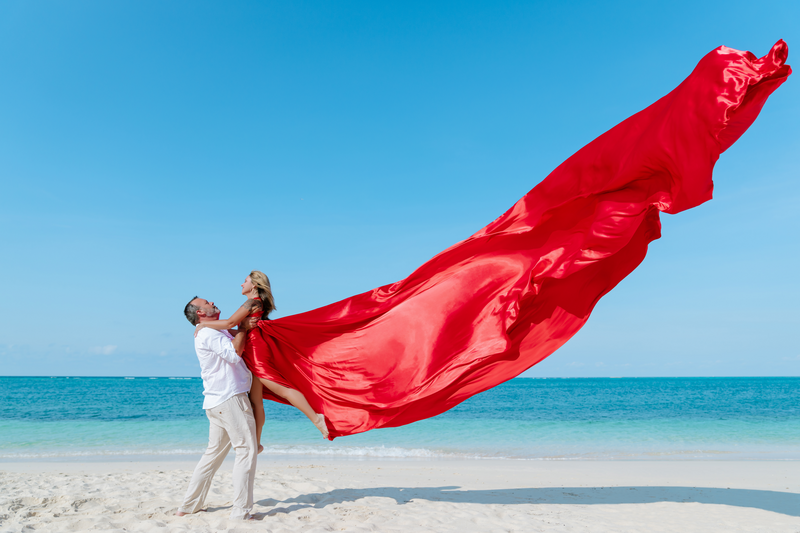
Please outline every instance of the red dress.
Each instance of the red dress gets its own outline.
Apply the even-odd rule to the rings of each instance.
[[[269,345],[264,340],[261,329],[257,327],[248,331],[245,345],[242,357],[249,369],[255,376],[269,380],[286,387],[296,389],[283,377],[278,369],[273,366]],[[264,388],[263,393],[265,398],[283,403],[288,404],[289,402]],[[260,318],[264,312],[260,307],[247,317],[253,317]],[[260,301],[260,298],[254,298],[255,300]]]
[[[554,352],[582,327],[598,300],[633,270],[645,257],[649,242],[660,237],[660,211],[673,214],[696,206],[712,198],[712,170],[719,155],[734,143],[754,121],[767,98],[789,75],[786,44],[781,40],[760,60],[750,53],[721,47],[705,56],[685,81],[660,100],[609,130],[573,155],[499,218],[469,238],[438,254],[403,280],[306,313],[258,322],[263,336],[251,347],[251,368],[259,376],[279,376],[305,394],[313,409],[326,415],[331,438],[389,426],[399,426],[442,413],[475,394],[514,377]]]

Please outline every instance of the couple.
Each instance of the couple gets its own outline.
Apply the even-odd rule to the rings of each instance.
[[[261,271],[252,271],[242,285],[242,294],[249,298],[228,320],[219,320],[220,311],[212,302],[196,297],[185,306],[185,316],[195,327],[195,348],[200,363],[205,397],[203,406],[210,423],[208,448],[195,469],[183,503],[175,515],[182,516],[200,511],[204,504],[212,479],[231,447],[235,449],[236,457],[233,474],[234,492],[232,519],[248,519],[253,503],[253,489],[257,454],[263,450],[260,440],[265,417],[263,403],[263,387],[303,411],[327,439],[328,433],[323,415],[314,412],[301,392],[292,388],[281,375],[270,366],[268,347],[261,336],[257,321],[264,320],[275,307],[268,278]],[[251,369],[266,377],[252,378]]]

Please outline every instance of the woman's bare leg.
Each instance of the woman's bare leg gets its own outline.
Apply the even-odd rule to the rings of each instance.
[[[260,382],[270,391],[278,396],[287,400],[309,418],[312,422],[322,433],[326,439],[328,432],[324,422],[324,416],[315,412],[307,401],[304,395],[299,391],[281,385],[272,381],[263,378],[259,378]]]

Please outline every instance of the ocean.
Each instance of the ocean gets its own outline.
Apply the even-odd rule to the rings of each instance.
[[[517,378],[476,396],[444,414],[403,427],[380,429],[327,442],[296,408],[265,401],[267,419],[263,439],[266,456],[310,456],[395,459],[426,458],[537,460],[800,460],[800,377],[741,378]],[[133,460],[157,457],[196,458],[204,451],[208,434],[208,422],[202,409],[202,381],[198,378],[0,377],[0,461],[41,460]]]

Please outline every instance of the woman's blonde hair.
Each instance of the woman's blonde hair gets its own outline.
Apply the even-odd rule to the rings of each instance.
[[[250,278],[253,285],[256,289],[262,302],[263,309],[262,320],[266,320],[270,312],[276,309],[273,295],[272,295],[270,282],[267,276],[261,271],[253,270],[250,274]]]

